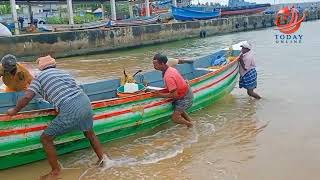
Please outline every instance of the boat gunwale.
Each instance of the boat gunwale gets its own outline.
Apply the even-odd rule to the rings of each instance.
[[[245,13],[260,12],[261,12],[267,9],[267,7],[259,7],[261,8],[246,9],[238,10],[234,10],[222,11],[221,14],[222,16],[227,15],[231,15]]]
[[[141,93],[130,96],[125,97],[108,99],[104,100],[95,101],[91,102],[91,105],[94,109],[99,108],[118,105],[121,104],[132,102],[139,100],[150,98],[152,97],[152,93],[150,92],[144,92],[142,93]],[[40,116],[45,116],[56,115],[58,114],[56,110],[52,108],[53,109],[44,109],[28,111],[22,112],[14,116],[10,116],[5,114],[0,114],[0,122],[5,121],[18,120],[22,120],[28,118],[32,118]],[[203,75],[190,80],[188,82],[192,85],[197,83],[212,76],[216,75],[225,70],[229,68],[237,62],[238,61],[234,60],[223,66],[216,71],[210,72],[207,73]],[[165,100],[160,100],[163,101]]]
[[[0,130],[0,137],[21,134],[43,130],[48,126],[46,125],[37,125],[39,126],[27,127],[29,128],[12,129],[8,129]],[[132,112],[132,108],[127,108],[125,109],[119,110],[111,112],[104,113],[97,115],[94,116],[94,121],[100,120],[111,117],[119,116],[128,113]],[[238,64],[236,68],[235,68],[230,72],[226,75],[216,81],[209,83],[204,86],[193,90],[194,94],[200,91],[211,87],[217,84],[234,74],[237,69],[239,68]],[[143,105],[143,108],[146,109],[155,107],[163,105],[172,101],[172,99],[168,98],[162,100]]]
[[[200,13],[204,15],[210,15],[214,13],[217,13],[219,16],[221,12],[220,9],[213,9],[213,11],[202,11],[187,9],[182,8],[173,6],[173,7],[175,10],[179,10],[186,11],[194,13]]]
[[[220,8],[222,12],[227,11],[233,11],[247,9],[254,9],[259,8],[263,8],[267,7],[265,8],[271,7],[271,4],[267,3],[263,4],[257,4],[245,6],[231,7],[226,7]]]

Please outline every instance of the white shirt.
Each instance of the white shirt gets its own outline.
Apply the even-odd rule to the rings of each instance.
[[[0,24],[0,37],[11,37],[12,35],[12,34],[8,28],[1,23]]]

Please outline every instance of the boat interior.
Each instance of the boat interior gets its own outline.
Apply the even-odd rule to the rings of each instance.
[[[216,69],[210,67],[214,66],[219,69],[219,66],[215,66],[216,65],[215,63],[228,58],[224,56],[234,56],[235,51],[220,50],[209,55],[198,58],[197,59],[189,60],[188,59],[189,63],[177,64],[175,67],[183,76],[186,80],[190,80],[199,77],[215,70]],[[95,101],[111,99],[116,98],[122,98],[117,96],[117,90],[120,86],[120,78],[115,79],[109,79],[80,85],[83,90],[89,97],[92,102]],[[151,71],[138,73],[134,78],[136,81],[136,83],[140,83],[147,82],[149,87],[155,87],[162,88],[164,85],[162,79],[162,75],[160,71],[152,70]],[[0,92],[0,114],[4,114],[7,109],[14,107],[17,101],[23,94],[23,92],[3,93]],[[36,97],[22,110],[25,111],[45,109],[53,108],[51,104],[41,98]]]

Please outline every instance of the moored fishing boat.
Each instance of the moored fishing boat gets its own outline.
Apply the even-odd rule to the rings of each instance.
[[[269,4],[254,4],[250,5],[242,6],[230,7],[214,8],[206,6],[192,6],[179,8],[182,9],[185,11],[202,12],[208,12],[219,11],[221,10],[220,16],[223,17],[228,16],[243,15],[256,14],[264,11],[268,9],[271,5]],[[183,14],[187,14],[189,13],[185,13]]]
[[[216,18],[220,16],[220,10],[214,9],[207,11],[202,11],[186,8],[180,8],[173,6],[172,7],[172,13],[173,17],[177,20],[206,20]]]
[[[67,25],[69,24],[61,25],[42,25],[41,28],[44,31],[52,31],[56,32],[61,31],[72,31],[79,30],[94,29],[102,27],[105,27],[109,21],[97,21],[99,22],[94,22],[81,24]]]
[[[243,6],[233,7],[229,7],[221,8],[221,15],[222,17],[225,16],[239,15],[243,15],[256,14],[264,11],[272,5],[269,4],[256,4],[252,5]]]
[[[90,98],[94,112],[94,129],[101,142],[105,142],[124,137],[134,134],[143,130],[152,128],[168,122],[172,113],[172,99],[167,99],[153,98],[151,93],[142,92],[128,96],[117,97],[117,90],[120,85],[120,79],[111,79],[82,85],[83,89]],[[0,169],[8,168],[40,160],[45,158],[39,136],[55,116],[57,112],[51,108],[50,104],[40,101],[35,100],[27,107],[28,111],[25,111],[15,116],[0,115]],[[221,59],[228,59],[229,56],[236,56],[239,52],[238,48],[231,51],[225,50],[221,50],[204,57],[192,60],[192,64],[178,64],[176,67],[189,82],[194,93],[193,106],[188,110],[191,112],[207,106],[213,103],[218,99],[231,92],[236,84],[238,73],[238,63],[230,58],[227,63],[219,67],[211,68],[217,61],[221,63]],[[58,154],[63,154],[88,147],[89,145],[87,141],[81,132],[74,131],[56,138],[55,142]],[[153,88],[159,88],[163,87],[162,76],[160,72],[156,71],[151,71],[135,75],[136,82],[147,82]],[[0,112],[5,112],[5,110],[13,106],[21,93],[0,93]]]
[[[158,22],[159,20],[159,16],[157,15],[158,16],[147,17],[131,18],[133,19],[118,20],[114,21],[112,20],[108,22],[106,26],[109,27],[117,27],[130,26],[145,25],[150,24],[154,24]]]

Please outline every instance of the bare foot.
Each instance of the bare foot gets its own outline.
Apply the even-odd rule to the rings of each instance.
[[[103,167],[103,159],[100,159],[94,164],[99,167]]]
[[[106,164],[109,160],[110,162],[110,159],[108,155],[106,154],[104,154],[101,160],[100,158],[96,163],[96,166],[101,167],[107,166],[106,165]]]
[[[188,129],[193,127],[193,125],[194,124],[190,123],[186,125],[188,126],[187,127]]]
[[[54,170],[49,173],[45,175],[40,177],[40,180],[57,180],[60,173],[60,169],[58,170]]]

